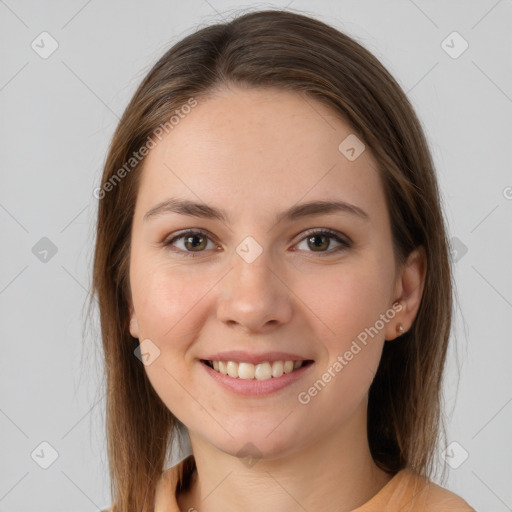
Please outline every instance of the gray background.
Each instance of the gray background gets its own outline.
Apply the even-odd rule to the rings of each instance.
[[[98,183],[109,141],[120,115],[142,77],[169,46],[202,25],[228,17],[239,8],[285,7],[286,2],[262,3],[193,0],[187,1],[0,1],[0,217],[3,249],[0,253],[0,336],[2,347],[0,362],[0,511],[91,511],[110,505],[103,426],[103,392],[99,387],[98,330],[84,330],[83,302],[90,284],[96,200],[91,193]],[[448,431],[450,469],[447,487],[465,498],[478,512],[512,510],[512,444],[511,321],[512,295],[511,254],[512,186],[511,163],[512,63],[511,1],[312,1],[288,0],[289,8],[309,13],[349,33],[380,58],[407,92],[424,125],[434,155],[454,249],[455,272],[460,303],[448,364],[445,388]],[[447,38],[451,57],[441,43],[455,30],[470,46],[457,59],[452,56],[464,47],[461,39]],[[39,55],[52,49],[46,30],[59,46],[47,59]],[[54,449],[58,457],[46,470],[40,466],[51,462]]]

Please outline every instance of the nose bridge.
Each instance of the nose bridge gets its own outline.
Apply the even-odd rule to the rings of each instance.
[[[247,237],[236,249],[231,262],[232,270],[220,284],[222,289],[220,294],[217,313],[219,320],[231,324],[235,323],[248,330],[258,330],[268,325],[273,325],[286,322],[291,314],[291,307],[290,298],[286,288],[278,277],[271,258],[272,251],[268,249],[264,250],[252,237]]]
[[[273,267],[275,262],[272,261],[272,249],[269,245],[265,247],[261,244],[252,236],[246,236],[235,248],[231,263],[235,280],[239,283],[245,282],[246,286],[258,288],[267,288],[273,274]]]

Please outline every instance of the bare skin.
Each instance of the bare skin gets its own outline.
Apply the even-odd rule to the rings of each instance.
[[[405,265],[396,272],[389,217],[375,161],[368,148],[352,162],[337,147],[353,130],[325,105],[288,91],[223,88],[207,98],[198,99],[198,104],[148,155],[144,167],[133,220],[130,273],[132,295],[130,333],[141,340],[149,339],[161,352],[145,369],[153,387],[171,411],[187,426],[198,470],[190,491],[178,496],[180,511],[192,508],[200,512],[277,510],[284,512],[300,510],[350,511],[369,501],[393,477],[377,467],[370,454],[366,429],[368,390],[379,363],[384,343],[395,338],[399,321],[408,331],[419,308],[424,281],[425,264],[423,252],[413,251]],[[271,395],[242,397],[216,383],[200,360],[213,352],[237,349],[260,353],[275,350],[297,353],[314,362],[302,378]],[[297,400],[349,348],[360,333],[371,326],[399,300],[402,307],[360,350],[307,404]],[[226,211],[227,221],[169,212],[143,220],[145,213],[169,197],[204,203]],[[366,211],[367,219],[342,210],[275,222],[275,216],[290,207],[314,200],[340,200]],[[255,239],[263,252],[249,264],[235,250],[248,235]],[[197,249],[184,238],[174,240],[172,247],[163,245],[188,228],[206,230],[196,236]],[[250,466],[237,454],[249,441],[257,451],[257,462]],[[349,247],[324,234],[309,242],[309,229],[334,229]]]

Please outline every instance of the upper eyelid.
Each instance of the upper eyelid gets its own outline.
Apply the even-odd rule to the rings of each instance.
[[[213,234],[206,230],[198,228],[189,228],[191,229],[186,229],[178,232],[177,234],[173,234],[172,236],[166,237],[162,243],[164,244],[168,244],[174,241],[182,238],[188,235],[199,234],[204,235],[213,241],[217,238]]]

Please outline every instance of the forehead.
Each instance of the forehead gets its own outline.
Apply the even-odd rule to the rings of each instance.
[[[362,148],[352,128],[335,112],[324,104],[300,93],[274,89],[235,89],[219,89],[207,97],[197,99],[198,105],[180,119],[179,123],[150,151],[144,162],[137,202],[137,209],[147,208],[171,195],[200,201],[226,209],[233,208],[263,215],[262,207],[276,211],[278,206],[291,205],[301,200],[324,199],[341,199],[357,205],[369,213],[384,208],[384,198],[376,163],[368,148],[364,149],[356,159],[347,158],[346,148],[353,145],[358,153]]]

